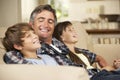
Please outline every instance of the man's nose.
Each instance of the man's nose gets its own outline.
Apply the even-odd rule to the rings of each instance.
[[[44,20],[44,25],[46,28],[49,24],[47,20],[45,22]]]

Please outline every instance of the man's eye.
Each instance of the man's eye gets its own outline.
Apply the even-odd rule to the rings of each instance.
[[[52,24],[56,21],[53,20],[52,19],[48,20],[49,23]]]
[[[41,18],[40,20],[39,18],[39,22],[43,22],[45,20]]]

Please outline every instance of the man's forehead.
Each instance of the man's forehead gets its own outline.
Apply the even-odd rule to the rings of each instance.
[[[36,15],[43,16],[48,16],[49,14],[49,17],[53,17],[54,19],[54,14],[52,12],[45,10],[44,10],[40,12]]]

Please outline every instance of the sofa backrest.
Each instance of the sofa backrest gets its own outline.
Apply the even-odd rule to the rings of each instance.
[[[91,36],[89,36],[85,29],[80,22],[81,21],[71,21],[74,27],[74,28],[76,31],[78,35],[78,42],[76,44],[77,47],[90,50],[91,51],[93,51],[93,46]]]

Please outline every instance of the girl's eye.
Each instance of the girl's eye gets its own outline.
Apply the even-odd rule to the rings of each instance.
[[[72,31],[70,28],[68,31]]]

